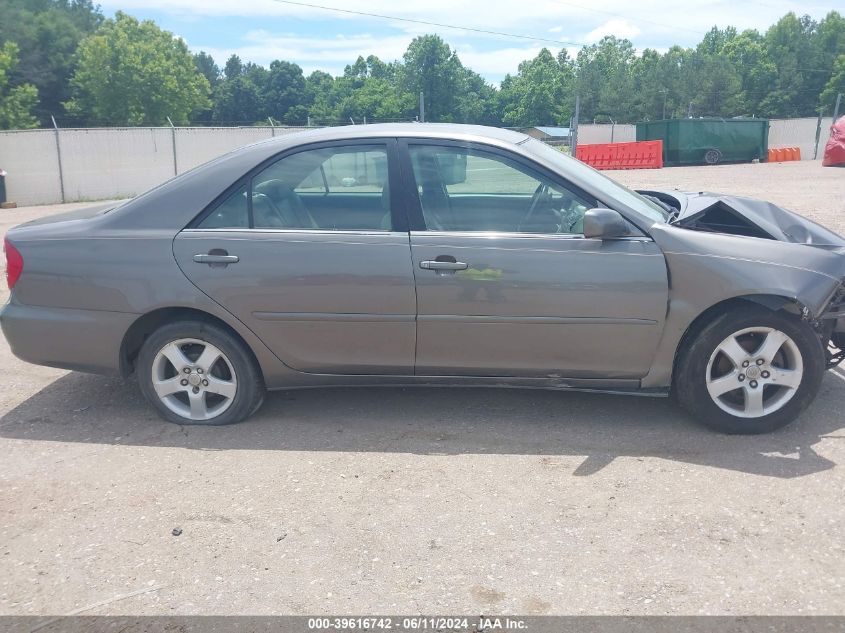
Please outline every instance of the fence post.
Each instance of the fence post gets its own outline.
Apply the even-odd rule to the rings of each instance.
[[[822,117],[822,110],[820,107],[817,122],[815,137],[815,145],[813,159],[817,159],[819,142],[820,142],[820,137]]]
[[[174,176],[178,175],[177,151],[176,144],[176,129],[170,117],[168,115],[167,120],[171,126],[172,148],[173,156]]]
[[[54,128],[55,139],[57,155],[58,169],[60,185],[61,199],[62,203],[66,202],[65,190],[63,172],[63,167],[61,154],[60,135],[58,126],[56,120],[52,114],[51,117]]]

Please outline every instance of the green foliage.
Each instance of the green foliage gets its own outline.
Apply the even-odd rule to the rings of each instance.
[[[40,100],[34,111],[43,125],[51,125],[50,114],[59,117],[63,112],[62,103],[70,98],[69,80],[72,74],[74,54],[81,40],[96,30],[102,21],[102,14],[91,0],[1,0],[0,5],[0,46],[7,42],[16,42],[20,51],[20,62],[10,78],[14,86],[31,84],[36,87]]]
[[[212,90],[216,88],[221,79],[221,72],[211,55],[201,50],[200,52],[193,55],[194,62],[198,71],[206,78]]]
[[[838,92],[845,94],[845,54],[841,54],[835,61],[832,74],[821,96],[822,105],[831,108],[834,106]],[[845,113],[845,97],[840,105],[840,114]]]
[[[37,127],[37,121],[32,112],[38,101],[38,95],[37,88],[31,84],[23,84],[12,87],[10,85],[10,78],[18,64],[18,46],[13,42],[6,42],[0,50],[0,129],[19,129]]]
[[[114,20],[106,20],[96,33],[83,40],[79,47],[75,72],[71,80],[74,96],[66,105],[68,112],[83,118],[89,123],[115,125],[166,124],[168,117],[176,124],[187,124],[192,114],[203,111],[209,106],[208,95],[210,88],[207,80],[198,70],[184,42],[147,20],[142,22],[119,11]]]
[[[510,126],[519,126],[568,124],[573,108],[572,88],[574,81],[574,71],[572,62],[564,50],[556,59],[548,49],[543,48],[535,58],[521,63],[517,76],[506,76],[502,83],[499,95],[503,124]]]
[[[419,114],[419,94],[424,94],[427,121],[462,122],[515,126],[567,125],[574,112],[575,94],[581,96],[581,120],[626,122],[690,116],[815,116],[822,107],[828,114],[837,94],[845,89],[845,18],[834,10],[818,21],[789,12],[765,32],[713,27],[694,48],[674,46],[662,53],[649,48],[638,52],[629,40],[609,36],[578,51],[574,58],[565,51],[541,50],[535,58],[523,61],[515,74],[506,76],[498,89],[463,64],[455,50],[438,35],[423,35],[412,40],[401,60],[385,61],[375,56],[357,57],[338,78],[318,70],[305,77],[299,65],[278,59],[265,68],[232,56],[221,70],[207,52],[189,53],[183,42],[149,22],[140,22],[122,13],[106,21],[91,0],[0,0],[0,41],[19,42],[21,64],[6,73],[4,95],[16,90],[17,125],[30,125],[35,85],[41,100],[33,110],[45,123],[64,101],[70,114],[87,124],[163,124],[169,114],[175,123],[264,124],[270,119],[292,125],[415,119]]]

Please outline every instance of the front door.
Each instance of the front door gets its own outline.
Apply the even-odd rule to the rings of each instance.
[[[393,175],[395,141],[327,144],[289,153],[248,175],[174,240],[174,253],[183,272],[194,284],[252,329],[277,356],[291,368],[311,373],[410,374],[413,370],[416,301],[407,230],[395,231],[389,182]]]
[[[611,240],[585,239],[582,233],[583,213],[597,204],[588,195],[520,157],[492,148],[420,141],[404,144],[403,155],[415,180],[409,197],[419,199],[419,208],[425,229],[411,231],[411,249],[415,269],[418,307],[416,373],[422,375],[512,376],[633,379],[646,375],[661,334],[667,303],[668,283],[663,254],[648,237]]]

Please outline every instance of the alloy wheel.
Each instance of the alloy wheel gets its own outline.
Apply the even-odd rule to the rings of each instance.
[[[164,405],[178,416],[193,420],[210,420],[222,414],[231,406],[237,392],[237,379],[232,363],[220,349],[203,340],[191,338],[184,338],[169,342],[158,351],[152,363],[152,387]]]
[[[716,405],[732,415],[744,418],[758,418],[780,410],[797,392],[803,377],[803,360],[797,344],[785,332],[769,327],[754,327],[740,330],[727,337],[716,347],[709,360],[706,371],[706,383],[708,392]]]

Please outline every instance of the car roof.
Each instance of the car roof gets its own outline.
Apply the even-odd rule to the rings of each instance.
[[[287,145],[295,145],[313,142],[392,137],[446,138],[461,141],[495,140],[505,143],[517,144],[531,138],[525,134],[512,130],[487,126],[447,123],[415,123],[393,123],[354,125],[320,128],[283,134],[257,143],[251,146],[270,144]]]

